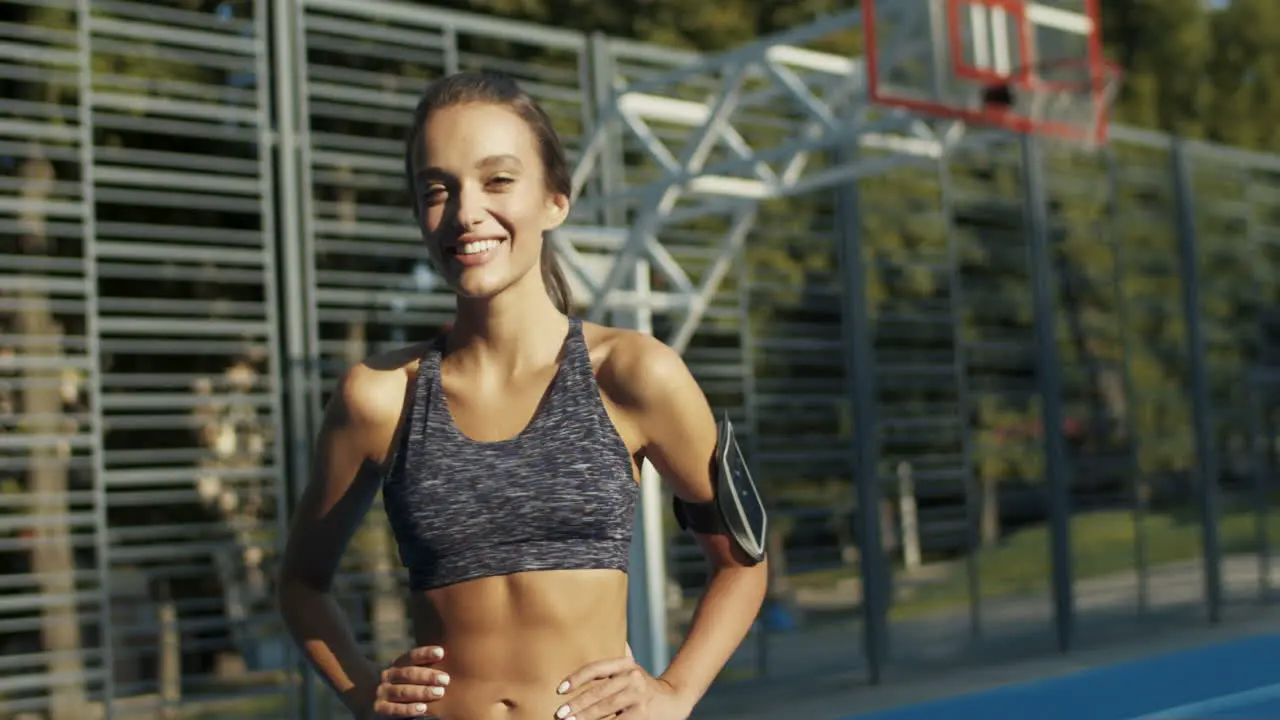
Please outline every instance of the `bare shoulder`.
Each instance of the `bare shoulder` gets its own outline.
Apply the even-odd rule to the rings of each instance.
[[[644,454],[659,470],[679,495],[689,500],[705,499],[710,491],[707,468],[716,440],[715,420],[707,399],[679,353],[658,339],[636,331],[593,325],[583,325],[601,393],[618,407]]]
[[[341,377],[329,407],[328,419],[334,426],[355,432],[368,439],[371,453],[376,456],[389,446],[403,414],[408,390],[417,373],[419,360],[426,351],[428,343],[420,343],[372,356],[349,367]]]
[[[602,393],[621,409],[646,459],[652,463],[676,495],[689,502],[706,502],[714,493],[709,471],[717,437],[715,420],[707,399],[680,355],[674,349],[655,338],[635,331],[588,325],[583,328]]]
[[[632,410],[644,409],[675,393],[686,392],[696,384],[682,357],[669,346],[653,336],[636,331],[588,323],[584,323],[584,333],[600,387],[605,394],[622,407]]]

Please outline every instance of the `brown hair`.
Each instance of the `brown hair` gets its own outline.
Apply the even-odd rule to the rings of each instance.
[[[455,105],[467,103],[488,103],[501,105],[513,111],[525,121],[537,139],[548,192],[570,196],[572,187],[570,170],[561,141],[545,111],[512,78],[493,72],[462,72],[445,77],[430,84],[417,104],[406,144],[405,171],[415,214],[418,208],[413,177],[413,156],[419,149],[426,122],[433,112]],[[542,279],[553,302],[562,313],[569,314],[572,304],[571,290],[552,244],[544,240],[540,261]]]

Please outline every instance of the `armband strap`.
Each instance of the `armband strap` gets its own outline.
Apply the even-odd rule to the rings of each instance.
[[[767,514],[737,442],[731,422],[726,414],[718,424],[718,442],[713,466],[715,499],[707,503],[689,503],[674,497],[673,504],[674,514],[681,529],[706,534],[727,534],[742,552],[754,562],[758,563],[766,558]]]

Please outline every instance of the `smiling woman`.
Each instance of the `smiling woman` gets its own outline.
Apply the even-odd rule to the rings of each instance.
[[[305,654],[358,718],[432,717],[441,720],[681,720],[689,714],[746,633],[762,602],[767,568],[715,520],[692,527],[714,570],[686,641],[660,678],[638,668],[626,647],[627,570],[641,461],[651,461],[681,502],[705,508],[717,498],[717,428],[707,401],[677,354],[649,336],[574,319],[567,284],[544,234],[562,224],[569,212],[569,170],[560,142],[543,111],[508,78],[485,74],[460,74],[429,87],[415,114],[407,148],[406,172],[421,233],[437,271],[457,293],[456,319],[446,336],[365,360],[346,372],[328,408],[317,444],[317,470],[297,510],[282,573],[280,602],[287,624]],[[415,645],[388,669],[374,668],[361,654],[328,591],[339,558],[379,489],[409,575]]]
[[[546,113],[511,80],[487,74],[461,74],[433,86],[416,108],[407,144],[406,169],[416,219],[429,224],[434,212],[437,225],[445,215],[464,227],[475,219],[464,212],[462,177],[445,171],[445,159],[432,155],[433,161],[424,167],[430,132],[443,134],[450,143],[469,141],[488,149],[469,169],[485,179],[479,191],[502,196],[506,210],[496,208],[509,223],[543,211],[547,231],[561,224],[567,215],[571,186],[571,171],[558,138]],[[427,243],[439,271],[450,281],[450,258],[465,266],[486,265],[494,248],[511,238],[504,230],[480,234],[465,230],[451,243]],[[572,302],[568,284],[551,245],[542,241],[542,231],[536,233],[542,282],[558,311],[568,316]],[[429,131],[427,119],[438,109],[466,109],[462,112],[444,113]],[[499,136],[506,138],[505,149],[492,142]],[[535,183],[520,183],[532,170]],[[477,138],[475,133],[489,133],[488,138]],[[471,254],[481,255],[471,263]],[[467,291],[453,284],[463,295]]]

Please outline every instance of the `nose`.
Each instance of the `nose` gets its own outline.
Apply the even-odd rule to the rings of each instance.
[[[464,228],[473,228],[482,222],[486,214],[485,195],[482,189],[468,183],[458,189],[457,223]]]

